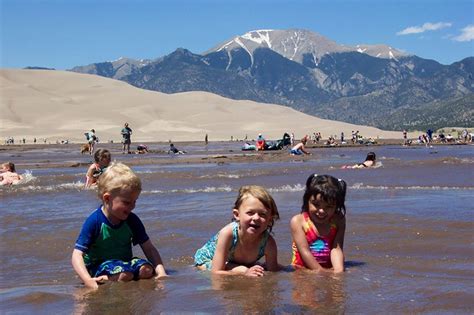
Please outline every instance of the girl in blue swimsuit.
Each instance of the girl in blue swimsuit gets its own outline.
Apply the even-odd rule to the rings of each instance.
[[[279,267],[277,260],[277,245],[270,233],[275,220],[279,219],[279,213],[273,198],[262,186],[242,186],[233,209],[233,221],[224,227],[205,244],[202,248],[198,249],[195,255],[195,266],[202,270],[210,270],[214,273],[225,274],[243,274],[249,276],[263,276],[265,271],[277,271]],[[257,262],[265,255],[265,268]]]

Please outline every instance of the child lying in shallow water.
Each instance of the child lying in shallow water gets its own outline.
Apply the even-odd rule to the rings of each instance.
[[[301,212],[292,218],[290,224],[293,241],[292,250],[292,265],[296,268],[306,268],[317,271],[322,271],[338,273],[344,271],[344,260],[343,247],[346,223],[345,216],[346,210],[345,205],[346,185],[345,181],[333,177],[329,175],[321,175],[313,174],[307,179]]]
[[[277,260],[277,244],[270,233],[275,220],[279,219],[279,213],[273,198],[262,186],[242,186],[233,209],[234,221],[226,225],[201,248],[195,253],[195,266],[202,270],[210,270],[214,273],[221,274],[241,274],[255,277],[264,276],[265,270],[272,271],[279,271],[279,266]],[[265,256],[265,268],[257,262]]]
[[[14,185],[19,183],[23,178],[22,176],[16,173],[14,163],[10,162],[8,162],[2,164],[2,168],[0,171],[0,185]]]
[[[364,162],[353,165],[342,166],[341,168],[344,169],[356,169],[372,167],[376,165],[376,154],[373,152],[369,152]]]

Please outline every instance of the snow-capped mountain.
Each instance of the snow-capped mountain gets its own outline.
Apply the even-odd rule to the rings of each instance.
[[[364,53],[374,57],[388,59],[394,59],[396,60],[401,57],[408,56],[410,55],[400,50],[395,49],[389,46],[381,44],[373,45],[360,44],[355,46],[357,52]]]
[[[474,93],[474,56],[449,65],[443,65],[433,60],[428,60],[396,50],[387,45],[359,45],[352,47],[339,44],[316,33],[302,30],[259,30],[250,32],[227,41],[202,54],[195,54],[182,48],[158,59],[142,61],[124,58],[110,62],[104,62],[81,67],[75,67],[71,71],[94,74],[122,80],[140,88],[168,93],[192,91],[205,91],[234,99],[247,99],[259,102],[280,104],[324,118],[374,126],[385,129],[423,127],[424,113],[429,110],[435,117],[430,117],[428,124],[438,120],[445,126],[452,124],[458,126],[474,124],[472,109],[472,100]],[[401,126],[400,118],[391,121],[389,117],[403,117]],[[430,111],[431,103],[436,109]]]
[[[293,61],[303,64],[304,60],[310,59],[314,65],[318,65],[322,57],[327,54],[346,52],[357,52],[367,54],[371,56],[379,58],[394,59],[399,57],[409,55],[401,51],[385,45],[358,45],[354,47],[339,44],[315,32],[297,29],[291,30],[255,30],[233,38],[213,48],[205,53],[224,51],[231,55],[233,50],[240,49],[244,49],[253,61],[253,54],[256,48],[268,48]]]

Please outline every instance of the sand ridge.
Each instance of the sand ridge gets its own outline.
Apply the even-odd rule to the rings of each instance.
[[[202,141],[207,133],[210,140],[242,139],[246,136],[253,140],[260,132],[268,139],[279,139],[284,132],[293,132],[297,138],[320,131],[325,139],[330,135],[340,135],[342,130],[349,139],[352,130],[359,130],[361,135],[367,137],[391,139],[401,138],[402,134],[398,131],[385,131],[375,128],[322,119],[302,113],[284,106],[260,103],[244,100],[231,100],[208,92],[190,92],[169,94],[139,89],[124,82],[98,76],[62,71],[40,70],[19,70],[1,69],[0,74],[0,138],[13,137],[17,139],[47,138],[50,142],[67,139],[72,142],[85,142],[84,132],[94,128],[99,139],[103,142],[112,140],[117,143],[121,140],[120,131],[124,123],[128,121],[133,131],[132,141]]]

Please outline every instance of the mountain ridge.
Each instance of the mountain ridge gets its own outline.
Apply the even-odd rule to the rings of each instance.
[[[137,87],[168,93],[191,91],[206,91],[234,99],[247,99],[259,102],[281,104],[309,114],[323,118],[392,129],[396,124],[386,126],[385,121],[387,115],[395,114],[400,108],[415,109],[431,104],[449,104],[453,100],[460,99],[474,93],[474,57],[469,57],[449,65],[443,65],[434,60],[425,59],[396,50],[387,45],[359,45],[352,47],[341,45],[319,34],[303,30],[256,30],[217,45],[203,54],[195,54],[184,48],[180,48],[166,56],[145,62],[100,63],[71,69],[71,71],[96,74],[125,81]]]

